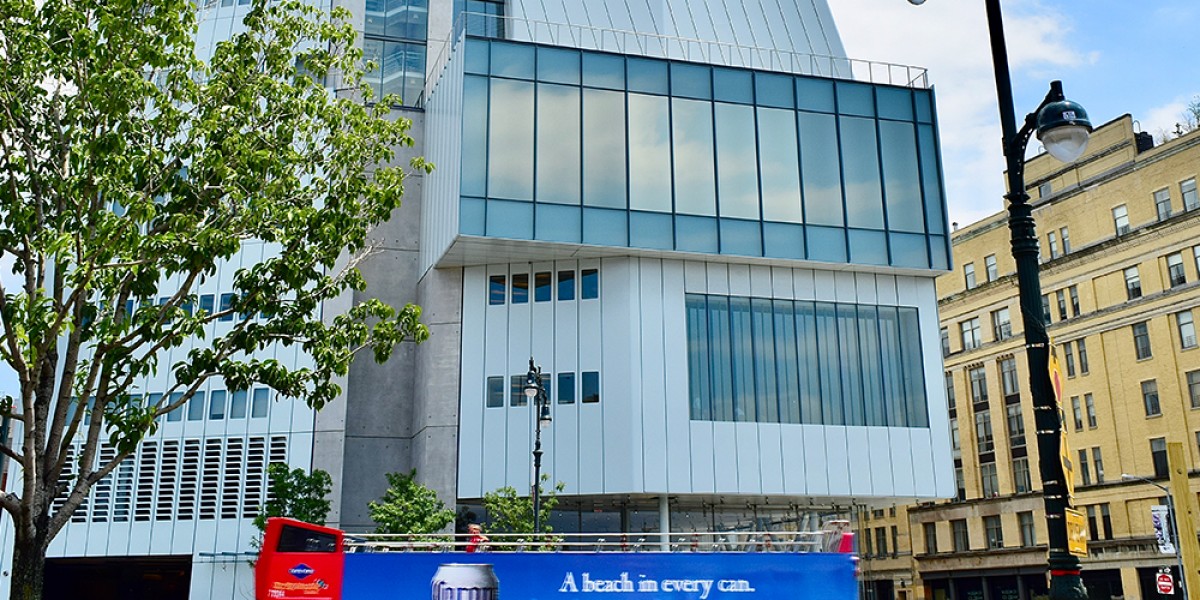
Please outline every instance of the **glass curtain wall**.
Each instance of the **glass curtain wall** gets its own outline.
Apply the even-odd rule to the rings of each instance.
[[[374,91],[376,102],[388,95],[395,95],[403,106],[420,106],[425,82],[427,27],[428,19],[428,0],[366,0],[363,36],[363,60],[372,64],[373,68],[365,74],[365,79]]]

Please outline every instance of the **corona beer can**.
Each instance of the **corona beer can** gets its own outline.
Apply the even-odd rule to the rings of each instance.
[[[498,581],[491,564],[470,564],[450,563],[440,565],[431,582],[432,600],[499,600]]]

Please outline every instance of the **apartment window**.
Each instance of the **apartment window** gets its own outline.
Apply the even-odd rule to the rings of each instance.
[[[1017,373],[1016,362],[1015,358],[1010,356],[999,361],[1002,383],[1003,392],[1006,397],[1014,395],[1019,393],[1019,378]]]
[[[1158,220],[1165,220],[1171,216],[1171,210],[1169,189],[1156,190],[1153,194]]]
[[[557,299],[560,301],[570,301],[575,299],[576,292],[575,277],[575,272],[572,270],[558,271],[557,276]]]
[[[1075,430],[1080,432],[1083,428],[1083,420],[1079,396],[1072,396],[1071,401]]]
[[[1006,420],[1011,447],[1020,447],[1025,445],[1025,429],[1021,404],[1019,403],[1006,405]]]
[[[1086,509],[1089,531],[1089,540],[1094,541],[1100,539],[1099,527],[1097,517],[1096,505],[1088,505]]]
[[[1166,256],[1166,260],[1168,269],[1168,277],[1170,287],[1176,287],[1186,283],[1186,276],[1184,268],[1182,254],[1178,252]]]
[[[951,352],[950,347],[950,340],[948,330],[946,327],[941,327],[940,331],[942,354],[944,358],[949,356]]]
[[[892,550],[891,555],[894,558],[899,554],[899,539],[898,527],[895,525],[890,526],[891,542],[891,546]],[[894,517],[894,507],[890,516]]]
[[[1085,339],[1081,338],[1082,339],[1076,340],[1076,344],[1078,352],[1078,356],[1079,372],[1084,375],[1088,374],[1089,368]]]
[[[1143,359],[1150,358],[1152,353],[1148,330],[1147,322],[1142,322],[1133,325],[1132,328],[1135,346],[1135,353],[1138,360]]]
[[[1088,463],[1088,454],[1086,449],[1078,450],[1079,470],[1081,477],[1081,485],[1086,486],[1091,485],[1092,481]]]
[[[488,408],[500,408],[504,406],[504,376],[491,376],[486,378],[486,397],[485,406]]]
[[[937,546],[936,523],[924,523],[923,527],[925,554],[937,554]]]
[[[987,498],[995,497],[999,495],[999,487],[997,466],[995,462],[981,464],[980,469],[981,485],[982,497]]]
[[[883,557],[888,554],[887,531],[883,526],[875,529],[876,552],[878,557]]]
[[[1092,447],[1092,460],[1096,483],[1104,483],[1105,479],[1102,455],[1102,451],[1100,447]]]
[[[1180,338],[1181,347],[1185,349],[1195,348],[1197,344],[1195,327],[1191,310],[1187,310],[1176,314],[1177,325]]]
[[[211,420],[221,420],[225,418],[226,410],[226,391],[222,390],[215,390],[210,392],[209,397],[209,413],[208,418]]]
[[[1167,461],[1167,450],[1165,438],[1155,438],[1150,440],[1150,446],[1155,477],[1166,477],[1169,473]]]
[[[963,265],[965,287],[969,290],[977,287],[975,268],[973,262],[969,262]]]
[[[1012,328],[1009,308],[1005,307],[991,312],[991,317],[994,339],[998,341],[1005,340],[1012,337]]]
[[[873,557],[874,555],[872,539],[869,528],[862,537],[864,544],[864,552],[863,556],[868,557]]]
[[[981,453],[990,452],[994,450],[994,440],[992,426],[990,418],[990,410],[983,410],[975,413],[975,425],[977,446],[977,451]]]
[[[1065,290],[1060,290],[1056,291],[1056,297],[1059,320],[1065,320],[1068,316]]]
[[[1078,316],[1081,314],[1080,305],[1080,300],[1077,285],[1072,285],[1068,287],[1068,292],[1070,300],[1072,312],[1073,316]]]
[[[187,407],[187,420],[194,421],[203,420],[205,415],[206,401],[206,394],[202,391],[198,391],[188,400]]]
[[[1128,268],[1123,271],[1128,300],[1132,300],[1142,296],[1142,291],[1138,267],[1134,266]]]
[[[1048,294],[1043,294],[1041,298],[1042,304],[1042,311],[1043,323],[1049,325],[1052,321],[1051,306],[1050,299]]]
[[[1034,518],[1032,511],[1024,511],[1017,513],[1019,527],[1022,547],[1031,547],[1036,544]]]
[[[1185,211],[1193,210],[1200,207],[1200,199],[1197,194],[1196,178],[1191,178],[1180,183],[1180,189]]]
[[[1057,258],[1061,255],[1058,243],[1057,233],[1054,230],[1047,233],[1049,251],[1051,259]]]
[[[944,372],[945,380],[945,384],[948,407],[950,409],[954,409],[956,402],[956,397],[952,372]]]
[[[1032,491],[1032,479],[1029,461],[1030,460],[1026,457],[1012,459],[1013,474],[1015,491],[1017,493],[1027,493]]]
[[[571,372],[565,372],[563,373],[558,373],[557,378],[558,393],[557,400],[557,404],[574,404],[576,388],[575,383],[575,373]]]
[[[984,523],[988,549],[998,549],[1004,547],[1001,519],[999,515],[990,516],[984,517]]]
[[[1062,345],[1063,356],[1066,372],[1068,377],[1076,377],[1076,365],[1072,342],[1067,342]]]
[[[1143,399],[1146,417],[1161,415],[1161,409],[1157,387],[1155,379],[1141,382],[1141,391]]]
[[[1063,248],[1063,253],[1068,255],[1071,251],[1068,228],[1063,226],[1059,231]]]
[[[988,398],[986,375],[985,370],[983,366],[978,366],[968,369],[971,391],[971,399],[973,403],[987,402]]]
[[[1098,421],[1096,408],[1093,396],[1091,393],[1086,393],[1084,397],[1087,420],[1089,429],[1095,429],[1098,425]]]
[[[246,390],[238,390],[233,392],[230,403],[229,414],[231,419],[241,419],[246,417],[249,392]]]
[[[1186,374],[1187,386],[1190,399],[1191,408],[1200,408],[1200,371],[1191,371]]]
[[[998,277],[998,270],[996,257],[994,254],[986,256],[984,260],[985,264],[985,271],[986,281],[995,281]]]
[[[1101,521],[1103,536],[1104,540],[1109,540],[1113,539],[1111,518],[1111,516],[1108,502],[1099,505],[1099,509],[1101,517]]]
[[[1126,234],[1130,231],[1130,225],[1126,205],[1120,205],[1112,209],[1112,213],[1115,231],[1115,234],[1119,236]]]
[[[506,275],[491,275],[489,278],[489,305],[503,305],[505,302],[507,289],[506,288]]]
[[[979,317],[960,322],[960,333],[963,350],[969,350],[977,348],[981,345],[981,335]]]
[[[951,520],[951,524],[953,548],[954,552],[964,552],[969,551],[970,547],[968,530],[966,521],[962,519]]]
[[[270,390],[266,388],[255,388],[252,393],[251,402],[251,418],[265,418],[268,414],[270,395]]]

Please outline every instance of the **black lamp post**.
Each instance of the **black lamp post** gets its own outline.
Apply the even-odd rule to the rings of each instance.
[[[542,452],[541,435],[542,427],[548,427],[551,422],[549,400],[544,386],[541,379],[542,375],[540,366],[535,366],[534,360],[531,356],[529,363],[529,369],[523,392],[526,397],[532,401],[533,412],[535,419],[535,442],[533,451],[534,479],[532,489],[532,496],[534,524],[534,534],[541,533],[540,494],[540,477]]]
[[[1064,99],[1061,82],[1053,81],[1045,98],[1036,110],[1025,117],[1024,124],[1017,130],[1000,4],[1000,0],[985,0],[1003,135],[1003,148],[1007,165],[1009,223],[1012,251],[1017,267],[1018,286],[1039,452],[1039,470],[1042,481],[1049,542],[1050,599],[1055,600],[1087,599],[1087,593],[1082,583],[1080,561],[1069,552],[1065,511],[1071,503],[1062,461],[1060,408],[1049,375],[1050,344],[1043,316],[1039,272],[1039,248],[1032,211],[1024,180],[1024,156],[1030,136],[1035,133],[1050,154],[1063,162],[1073,162],[1084,152],[1092,127],[1082,106]],[[922,4],[925,0],[908,0],[913,4]]]

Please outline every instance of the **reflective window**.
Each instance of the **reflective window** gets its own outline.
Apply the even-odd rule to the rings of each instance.
[[[613,124],[625,122],[625,97],[623,93],[590,89],[584,89],[583,94],[583,136],[584,142],[583,157],[584,205],[617,208],[626,208],[626,149],[625,128]]]
[[[529,302],[529,275],[526,273],[512,274],[512,281],[511,302],[514,304],[524,304]]]
[[[580,203],[581,183],[580,88],[560,85],[538,84],[537,92],[537,201],[576,205]]]
[[[535,302],[547,302],[552,300],[552,272],[539,272],[535,274],[534,282],[535,288]]]
[[[199,296],[199,309],[205,313],[210,314],[214,312],[214,294],[203,294]],[[132,306],[127,304],[126,314],[133,314]]]
[[[251,417],[256,418],[266,417],[268,413],[270,394],[270,390],[266,388],[254,388],[252,398]]]
[[[493,376],[486,379],[486,402],[485,406],[489,408],[496,408],[504,406],[504,376]]]
[[[801,112],[799,118],[804,210],[807,222],[811,224],[840,226],[844,224],[842,192],[840,172],[841,157],[838,148],[836,122],[834,117],[830,115],[805,113]]]
[[[375,68],[364,73],[363,81],[372,89],[375,101],[381,101],[385,96],[393,95],[399,98],[399,103],[406,106],[415,106],[420,102],[425,80],[426,43],[422,42],[413,42],[395,41],[364,37],[363,42],[363,60],[371,62]]]
[[[488,81],[485,77],[465,76],[463,86],[461,194],[482,197],[486,195],[487,154],[488,100]]]
[[[802,222],[798,143],[796,128],[796,115],[794,111],[768,108],[759,108],[757,112],[758,121],[759,169],[762,186],[762,207],[764,220],[784,222]]]
[[[575,272],[571,270],[558,272],[557,296],[559,301],[567,301],[575,299]]]
[[[183,418],[183,407],[180,407],[173,410],[167,414],[167,419],[169,422],[176,421],[181,421]],[[173,405],[180,401],[183,396],[183,392],[174,392],[169,395],[168,405]]]
[[[883,162],[882,163],[887,209],[888,228],[894,230],[921,233],[925,232],[924,215],[922,204],[915,127],[910,123],[880,121],[879,129]]]
[[[586,371],[581,374],[581,398],[583,403],[596,403],[600,402],[600,380],[599,373],[594,371]]]
[[[489,278],[489,305],[504,305],[507,293],[506,284],[506,275],[491,275]]]
[[[491,96],[489,113],[488,156],[488,197],[520,200],[533,200],[534,114],[534,84],[527,82],[495,78],[491,80]]]
[[[209,413],[208,418],[211,420],[220,420],[225,418],[226,410],[226,391],[222,390],[214,390],[209,395]]]
[[[715,160],[713,142],[712,104],[708,102],[676,98],[672,102],[672,141],[674,150],[675,204],[677,213],[712,216],[716,214],[715,175]]]
[[[760,219],[755,127],[753,107],[723,103],[717,103],[714,108],[716,127],[716,148],[718,168],[718,186],[719,214],[724,217]]]
[[[247,406],[248,390],[233,391],[230,404],[229,417],[232,419],[241,419],[246,417],[247,413]]]
[[[631,209],[667,212],[672,210],[670,150],[670,118],[667,97],[639,94],[628,94],[629,202]]]
[[[571,372],[566,372],[557,374],[557,383],[558,389],[557,402],[560,404],[571,404],[575,403],[575,395],[576,391],[575,378],[575,373]]]
[[[596,299],[599,297],[599,290],[600,284],[599,277],[599,273],[597,269],[583,269],[581,272],[581,300]]]
[[[853,117],[840,117],[839,121],[843,174],[846,188],[847,226],[882,230],[884,224],[881,186],[875,120]]]
[[[206,402],[206,394],[202,391],[198,391],[188,400],[187,407],[187,420],[192,421],[203,420],[205,416]]]
[[[1185,210],[1188,211],[1200,208],[1200,198],[1197,193],[1196,178],[1191,178],[1180,183],[1180,190]]]
[[[509,388],[509,397],[510,406],[516,407],[527,406],[528,400],[524,393],[524,388],[527,376],[526,374],[520,374],[518,375],[511,375],[509,379],[510,383]]]

